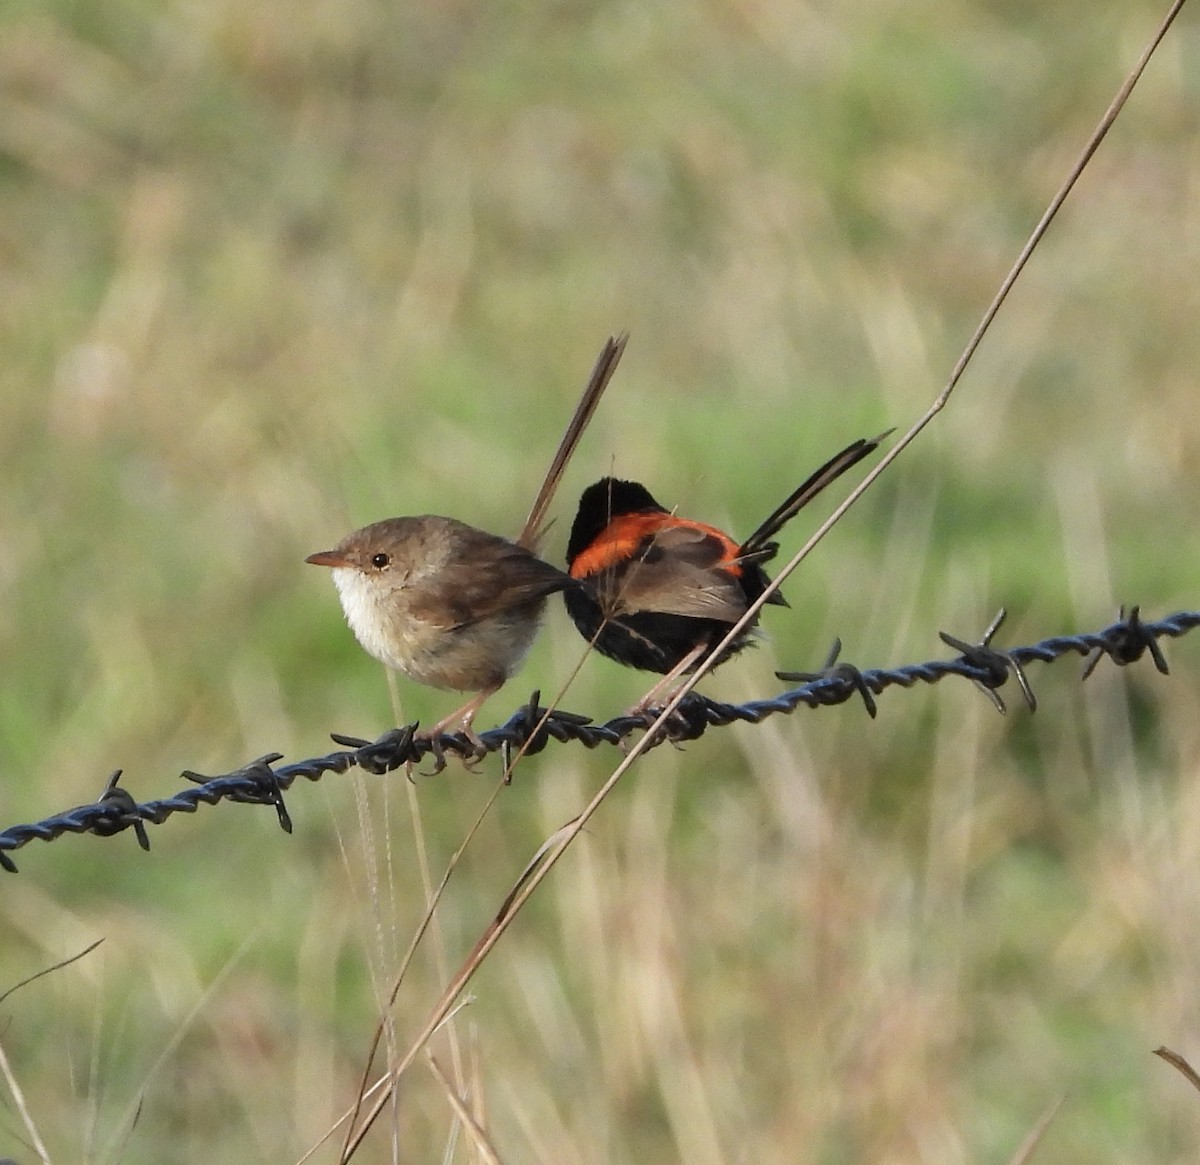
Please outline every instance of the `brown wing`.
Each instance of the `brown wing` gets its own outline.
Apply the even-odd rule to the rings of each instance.
[[[411,599],[411,611],[415,617],[451,629],[463,627],[538,602],[553,593],[577,584],[568,575],[508,540],[472,529],[469,537],[459,538],[453,557],[439,572],[436,591],[426,598],[414,593]]]
[[[649,612],[715,619],[734,622],[745,612],[746,600],[735,576],[719,566],[728,550],[717,538],[692,525],[666,526],[654,534],[627,563],[611,572],[602,585],[602,605],[612,616]]]

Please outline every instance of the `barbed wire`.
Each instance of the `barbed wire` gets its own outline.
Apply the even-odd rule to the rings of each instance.
[[[315,782],[328,773],[343,773],[354,767],[377,776],[433,758],[435,773],[444,768],[449,753],[470,764],[498,751],[508,758],[514,749],[528,756],[542,751],[551,741],[579,743],[590,749],[605,744],[618,746],[634,733],[648,728],[658,716],[656,707],[595,724],[590,717],[540,707],[540,692],[502,724],[472,740],[458,732],[431,738],[418,734],[416,723],[390,730],[372,741],[335,733],[330,737],[344,748],[327,755],[276,767],[284,754],[269,753],[236,770],[211,777],[185,770],[181,777],[194,783],[172,796],[139,804],[120,783],[121,769],[111,775],[97,801],[72,808],[36,822],[0,830],[0,868],[13,873],[18,870],[9,853],[36,839],[49,842],[68,834],[89,832],[105,838],[132,828],[142,849],[150,849],[146,825],[161,824],[176,813],[195,813],[200,805],[225,801],[274,806],[281,827],[290,834],[293,827],[282,795],[301,777]],[[1007,710],[998,690],[1014,679],[1030,712],[1037,708],[1024,666],[1035,661],[1049,663],[1072,653],[1087,657],[1081,678],[1086,680],[1103,657],[1125,667],[1148,653],[1160,674],[1169,674],[1159,639],[1180,637],[1200,625],[1200,611],[1181,611],[1152,623],[1143,623],[1137,606],[1122,609],[1117,622],[1098,632],[1047,638],[1035,644],[1000,651],[990,645],[1005,616],[1003,609],[976,644],[940,632],[941,640],[960,653],[954,658],[865,671],[838,659],[842,644],[836,640],[823,668],[816,672],[779,672],[778,678],[798,685],[772,697],[739,704],[721,703],[692,691],[656,733],[650,746],[694,740],[708,730],[737,722],[757,723],[769,715],[792,712],[802,704],[816,709],[860,698],[870,716],[876,716],[876,696],[889,687],[936,683],[951,675],[966,679],[981,687],[1001,714]]]

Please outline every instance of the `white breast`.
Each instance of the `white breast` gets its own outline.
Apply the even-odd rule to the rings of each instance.
[[[354,568],[333,568],[331,573],[348,623],[363,649],[388,667],[409,675],[409,661],[416,645],[398,622],[382,609],[382,602],[387,597],[360,571]]]

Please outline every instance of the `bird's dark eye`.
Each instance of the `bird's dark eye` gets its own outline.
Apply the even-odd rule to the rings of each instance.
[[[372,565],[378,569],[383,569],[390,565],[391,559],[387,553],[380,552],[373,555],[371,559]]]

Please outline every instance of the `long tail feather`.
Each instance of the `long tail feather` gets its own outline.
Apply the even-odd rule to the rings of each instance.
[[[747,538],[740,548],[741,555],[752,555],[762,550],[765,544],[810,501],[845,472],[873,452],[894,430],[890,429],[874,438],[856,441],[831,458],[807,479]]]
[[[629,337],[628,332],[623,332],[617,336],[609,338],[602,349],[590,376],[582,396],[568,425],[521,533],[516,540],[518,544],[531,550],[536,548],[543,532],[545,517],[574,449],[591,419],[623,353]]]

